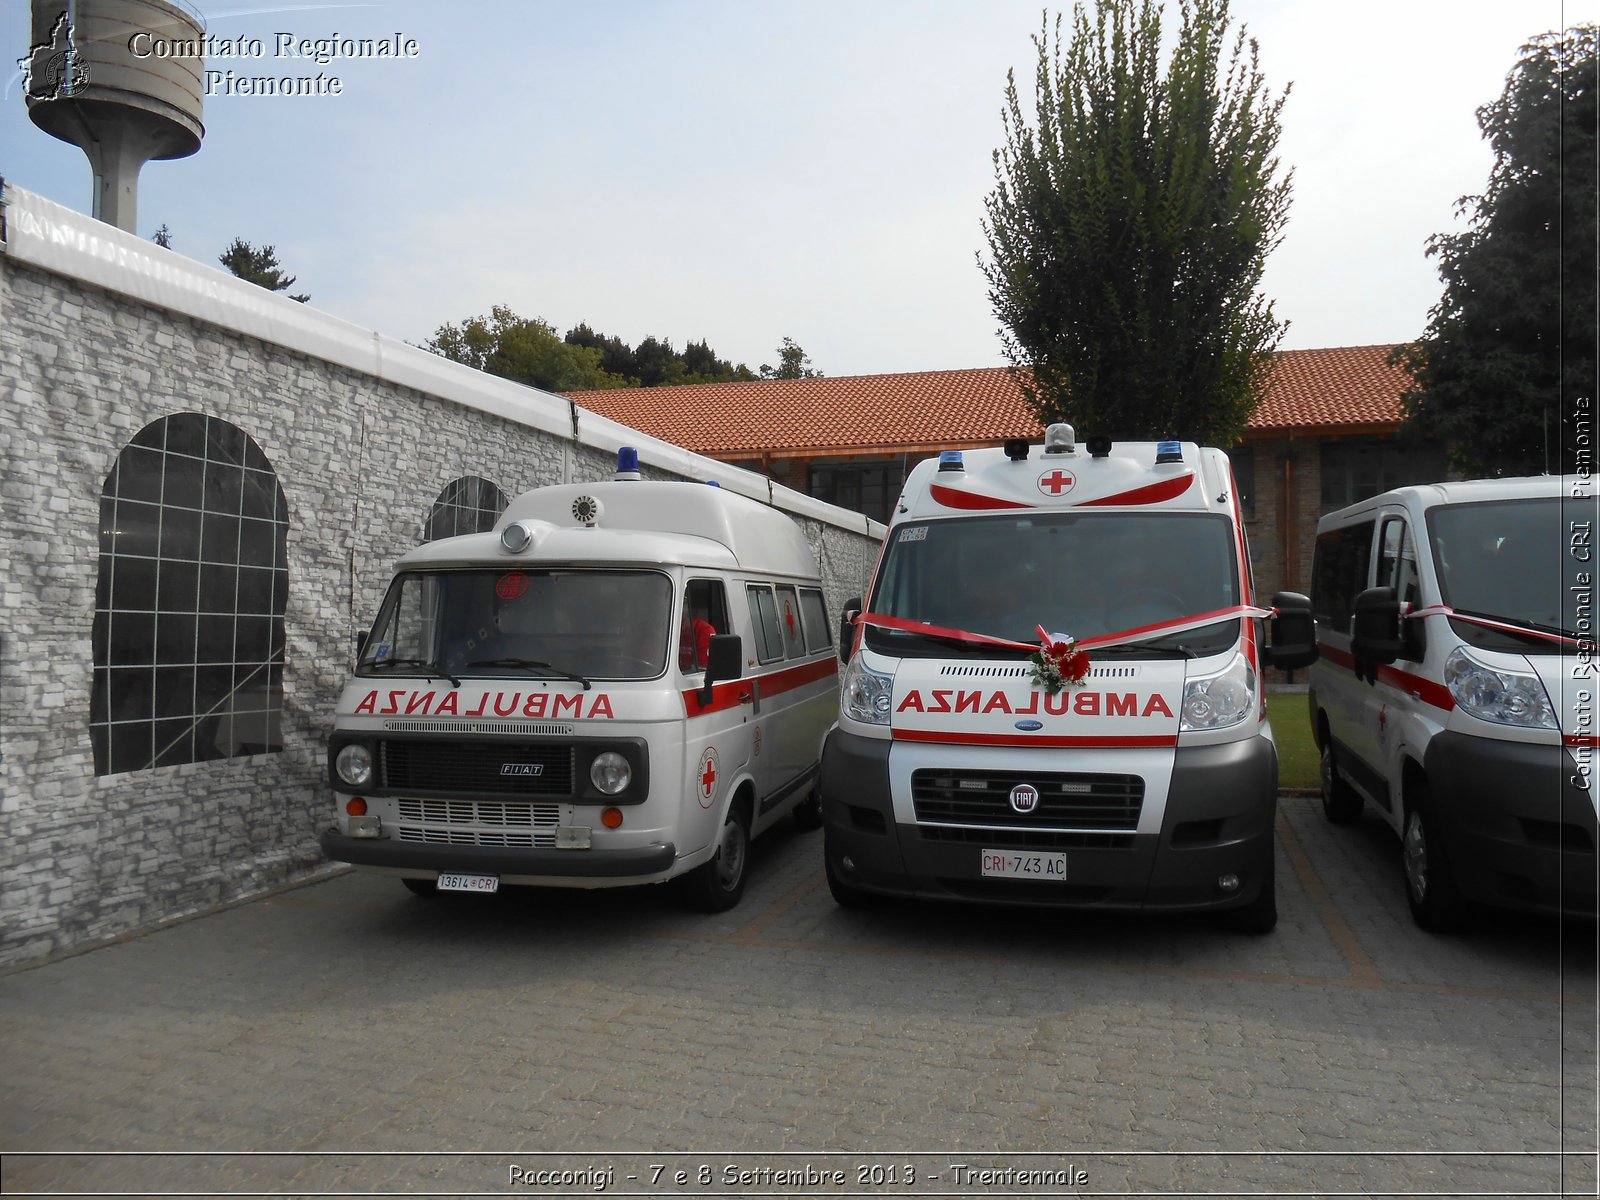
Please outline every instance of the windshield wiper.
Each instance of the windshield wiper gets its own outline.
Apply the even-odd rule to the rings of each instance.
[[[384,658],[374,660],[366,664],[367,669],[375,669],[387,667],[410,667],[422,669],[429,679],[439,675],[447,679],[456,687],[460,687],[462,681],[435,661],[421,658]]]
[[[502,657],[493,659],[474,660],[465,664],[467,668],[486,667],[497,667],[546,671],[557,677],[581,683],[585,690],[589,690],[593,685],[585,676],[554,666],[548,662],[515,657]]]
[[[1514,626],[1521,626],[1522,630],[1514,629],[1497,629],[1493,631],[1515,636],[1534,638],[1537,632],[1572,639],[1577,637],[1576,633],[1570,630],[1525,618],[1515,618],[1493,613],[1455,608],[1453,614],[1495,621]]]
[[[1183,643],[1163,644],[1159,641],[1120,643],[1115,645],[1093,648],[1089,651],[1092,658],[1106,655],[1115,656],[1150,655],[1170,658],[1191,659],[1199,656],[1199,652]]]

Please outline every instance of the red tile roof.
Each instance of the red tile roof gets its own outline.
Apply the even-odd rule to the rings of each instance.
[[[1010,437],[1035,437],[1041,432],[1008,368],[991,368],[577,392],[568,395],[582,407],[692,451],[724,459],[772,454],[785,457],[874,454],[998,443]],[[1399,421],[1404,372],[1386,364],[1391,345],[1279,352],[1261,405],[1248,423],[1248,432],[1288,430],[1330,432],[1358,427],[1391,427]]]

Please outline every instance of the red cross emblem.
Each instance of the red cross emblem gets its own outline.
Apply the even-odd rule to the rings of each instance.
[[[1056,468],[1040,476],[1038,480],[1038,487],[1040,491],[1052,496],[1059,496],[1066,492],[1071,490],[1075,483],[1075,477],[1069,472]]]
[[[699,799],[702,808],[710,808],[714,794],[716,781],[718,777],[718,757],[714,748],[708,747],[701,755],[698,770]]]

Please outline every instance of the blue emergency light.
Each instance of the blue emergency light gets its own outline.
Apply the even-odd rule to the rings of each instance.
[[[1165,440],[1157,442],[1155,464],[1182,462],[1183,458],[1181,441],[1176,440]]]
[[[956,450],[948,450],[940,453],[938,471],[943,472],[964,472],[964,459],[963,452]]]

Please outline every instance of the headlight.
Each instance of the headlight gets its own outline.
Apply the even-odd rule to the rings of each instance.
[[[849,660],[841,686],[843,712],[847,717],[860,722],[877,725],[889,725],[892,700],[893,677],[876,671],[866,666],[863,653],[859,652]]]
[[[1557,728],[1557,720],[1543,684],[1536,676],[1493,669],[1478,662],[1458,646],[1447,659],[1444,670],[1444,680],[1456,704],[1469,715],[1479,719],[1505,725],[1535,728]]]
[[[1257,689],[1255,672],[1242,655],[1236,654],[1227,668],[1218,674],[1185,682],[1180,729],[1193,731],[1223,728],[1243,721],[1256,710]]]
[[[592,784],[602,793],[614,796],[626,789],[631,781],[631,768],[625,756],[613,751],[605,751],[596,756],[591,764],[589,773]]]
[[[372,755],[364,744],[352,743],[343,747],[336,756],[335,765],[337,774],[342,781],[352,787],[366,787],[373,779]]]

